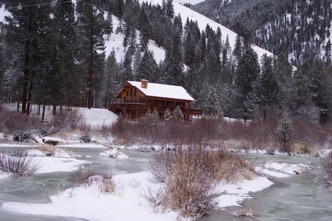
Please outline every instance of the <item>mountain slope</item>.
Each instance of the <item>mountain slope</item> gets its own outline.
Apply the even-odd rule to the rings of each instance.
[[[331,62],[331,47],[330,43],[331,39],[331,20],[332,16],[331,5],[331,0],[309,0],[305,1],[297,0],[283,0],[279,1],[269,0],[235,0],[229,1],[211,0],[207,0],[191,7],[193,9],[219,22],[229,28],[244,36],[249,35],[256,44],[276,54],[287,54],[295,60],[301,61],[311,59],[314,57],[321,59],[329,63]]]
[[[176,15],[180,14],[183,22],[187,20],[187,18],[190,20],[197,21],[198,25],[201,30],[205,30],[207,24],[208,25],[214,30],[218,30],[216,29],[220,28],[222,35],[222,41],[225,42],[228,35],[229,42],[232,48],[234,48],[235,43],[237,35],[235,32],[218,23],[207,17],[195,11],[176,2],[173,2],[174,6],[175,15]],[[270,55],[271,57],[272,53],[266,50],[255,45],[252,46],[254,50],[258,55],[260,57],[264,54]],[[162,0],[138,0],[142,3],[143,2],[148,2],[152,4],[157,4],[161,5],[162,4]]]

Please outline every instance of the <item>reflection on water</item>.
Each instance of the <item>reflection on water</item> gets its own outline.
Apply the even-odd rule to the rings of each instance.
[[[232,221],[263,220],[278,220],[282,221],[287,220],[332,220],[332,194],[329,190],[325,188],[318,176],[316,170],[319,164],[319,159],[315,158],[280,156],[256,155],[252,154],[246,156],[253,161],[256,166],[262,166],[266,161],[271,160],[280,162],[309,164],[312,169],[301,175],[288,178],[271,178],[274,184],[272,187],[257,193],[251,195],[255,198],[242,202],[244,206],[252,208],[254,212],[255,218],[239,218],[229,215],[239,207],[230,207],[223,210],[213,210],[210,214],[203,217],[202,221],[213,221],[228,220]],[[4,202],[49,203],[49,196],[72,186],[71,179],[72,173],[59,173],[41,174],[37,174],[30,177],[23,177],[15,179],[10,178],[0,180],[0,205]],[[99,156],[100,149],[75,148],[74,150],[77,154],[81,155],[83,159],[91,163],[83,166],[87,168],[91,167],[94,170],[113,174],[130,173],[137,172],[149,169],[149,164],[152,154],[128,150],[123,150],[130,158],[130,160],[120,160]],[[28,221],[83,221],[81,219],[33,216],[12,213],[2,210],[0,206],[0,220],[11,221],[23,220]]]

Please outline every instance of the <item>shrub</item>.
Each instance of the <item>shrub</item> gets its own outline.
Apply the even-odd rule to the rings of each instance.
[[[96,182],[99,186],[100,187],[100,191],[106,193],[110,193],[114,192],[115,188],[115,184],[113,180],[111,175],[104,174],[99,172],[95,172],[90,168],[86,170],[79,171],[73,174],[71,179],[73,182],[75,186],[79,186],[83,185],[85,186],[89,186]]]
[[[221,180],[226,181],[235,181],[241,176],[247,176],[249,170],[253,171],[250,165],[240,157],[232,154],[220,151],[208,151],[201,148],[179,148],[175,151],[164,152],[156,155],[154,160],[151,164],[152,172],[157,181],[163,183],[161,190],[154,193],[150,193],[149,199],[157,205],[161,205],[165,208],[169,208],[173,210],[180,211],[183,217],[193,217],[197,218],[203,215],[213,208],[215,204],[214,198],[220,193],[215,193],[215,187]]]
[[[283,114],[283,115],[279,122],[275,131],[276,135],[280,145],[280,151],[290,153],[292,149],[291,142],[292,142],[292,138],[294,131],[292,123],[292,121],[288,115],[289,114]]]
[[[35,173],[40,167],[36,161],[36,159],[32,157],[26,156],[20,153],[15,156],[8,155],[4,154],[0,154],[0,170],[6,172],[13,173],[15,177],[16,176],[29,176]]]
[[[61,130],[68,129],[73,129],[77,128],[78,124],[78,123],[82,118],[82,114],[77,110],[64,110],[59,114],[53,115],[51,120],[49,123],[52,129],[51,131],[49,128],[48,133],[52,133],[51,134],[60,132]]]

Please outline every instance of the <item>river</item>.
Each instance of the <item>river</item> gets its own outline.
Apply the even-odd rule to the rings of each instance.
[[[332,193],[323,184],[319,177],[319,159],[310,157],[297,157],[274,155],[265,155],[251,154],[247,156],[253,161],[256,166],[261,166],[267,161],[272,160],[277,162],[298,163],[302,163],[310,166],[310,169],[303,174],[299,175],[295,175],[289,178],[271,178],[274,185],[269,188],[259,192],[251,194],[254,197],[243,202],[243,205],[253,209],[255,218],[238,218],[229,214],[238,208],[232,207],[227,208],[224,210],[214,210],[208,215],[204,216],[201,220],[205,221],[224,220],[296,220],[322,220],[332,220]],[[58,173],[40,174],[36,174],[30,177],[21,177],[16,179],[12,178],[0,179],[0,206],[6,202],[46,203],[50,202],[48,196],[64,190],[72,186],[71,177],[73,173],[57,172]],[[91,167],[95,170],[112,173],[114,175],[124,173],[130,173],[148,170],[152,154],[129,150],[123,150],[130,158],[130,160],[120,160],[99,156],[100,149],[88,148],[69,148],[82,156],[82,159],[92,162],[84,167]],[[83,221],[80,219],[25,215],[8,212],[0,208],[0,221],[79,221]]]

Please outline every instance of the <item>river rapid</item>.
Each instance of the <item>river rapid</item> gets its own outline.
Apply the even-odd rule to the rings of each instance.
[[[254,198],[246,200],[242,204],[243,206],[254,209],[254,218],[244,217],[239,218],[229,215],[239,207],[229,207],[223,210],[214,210],[208,215],[204,216],[201,220],[205,221],[224,220],[297,220],[332,220],[332,192],[324,186],[319,176],[319,166],[320,162],[319,158],[307,157],[296,157],[276,155],[251,154],[246,156],[251,159],[256,166],[262,166],[265,162],[270,161],[292,163],[302,163],[307,165],[311,168],[300,175],[295,175],[288,178],[280,178],[272,177],[270,178],[274,185],[262,191],[250,195]],[[2,209],[1,205],[6,202],[45,203],[50,203],[49,196],[69,188],[72,186],[72,178],[73,172],[58,172],[46,174],[36,174],[30,177],[25,177],[0,179],[0,221],[83,221],[80,219],[25,215],[9,212]],[[108,172],[114,175],[124,173],[132,173],[142,171],[149,170],[149,161],[152,159],[153,153],[145,153],[132,150],[124,150],[123,152],[129,156],[130,160],[121,160],[100,156],[99,157],[100,149],[92,148],[69,148],[83,157],[81,159],[91,162],[83,167],[90,167],[94,170],[99,171]],[[11,150],[15,152],[15,148],[0,148],[0,152]]]

